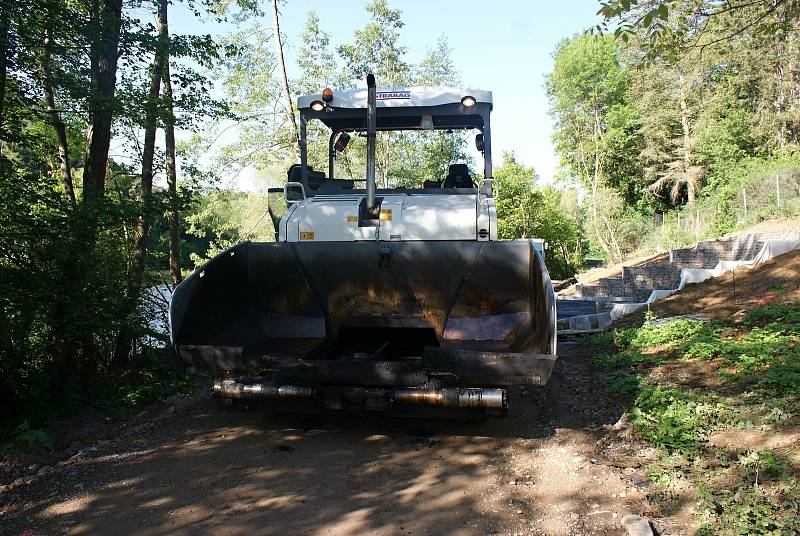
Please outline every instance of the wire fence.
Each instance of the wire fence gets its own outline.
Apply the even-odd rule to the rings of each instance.
[[[640,241],[625,257],[630,258],[659,253],[692,244],[702,240],[717,238],[730,232],[749,227],[763,221],[778,218],[800,219],[800,167],[791,166],[774,171],[755,173],[735,186],[729,185],[719,192],[712,191],[710,195],[680,209],[654,215],[652,222],[639,230]]]

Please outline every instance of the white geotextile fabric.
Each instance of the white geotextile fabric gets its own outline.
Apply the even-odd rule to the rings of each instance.
[[[681,272],[681,277],[678,287],[674,289],[661,289],[652,291],[646,302],[640,303],[626,303],[614,304],[612,311],[583,316],[569,318],[571,330],[580,330],[580,328],[573,328],[573,319],[582,319],[575,322],[584,325],[590,317],[596,317],[599,329],[605,330],[618,318],[636,311],[657,300],[662,299],[682,289],[688,284],[701,282],[712,277],[717,277],[738,267],[751,267],[783,254],[800,249],[800,238],[768,239],[762,248],[751,260],[733,261],[720,261],[713,269],[683,268]]]

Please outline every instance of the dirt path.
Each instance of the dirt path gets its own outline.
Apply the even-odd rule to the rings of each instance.
[[[625,513],[647,513],[645,496],[631,483],[631,471],[607,465],[597,454],[597,442],[619,418],[622,409],[605,398],[586,362],[569,346],[562,345],[559,363],[547,391],[519,389],[511,394],[509,418],[478,423],[351,418],[294,418],[219,411],[211,398],[197,397],[168,406],[157,419],[132,428],[112,441],[84,451],[53,473],[19,489],[17,501],[0,507],[0,534],[72,534],[307,534],[311,535],[492,534],[620,534],[619,521]]]

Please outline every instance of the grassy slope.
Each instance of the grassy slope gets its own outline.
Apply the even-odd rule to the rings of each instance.
[[[662,453],[646,469],[652,481],[650,499],[667,514],[678,495],[700,507],[693,521],[701,534],[800,534],[800,251],[777,258],[748,272],[737,272],[735,293],[730,274],[688,287],[670,299],[654,305],[649,315],[658,318],[690,313],[710,317],[708,322],[684,319],[658,325],[627,320],[612,332],[585,340],[585,344],[594,346],[603,381],[618,395],[630,401],[629,417],[636,435]]]

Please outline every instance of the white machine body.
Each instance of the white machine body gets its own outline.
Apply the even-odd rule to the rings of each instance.
[[[329,241],[424,241],[465,240],[479,241],[498,240],[495,200],[480,193],[473,195],[455,194],[393,193],[381,195],[380,216],[373,226],[359,226],[359,206],[364,196],[360,194],[344,195],[319,195],[292,202],[280,223],[278,240],[282,242]]]

